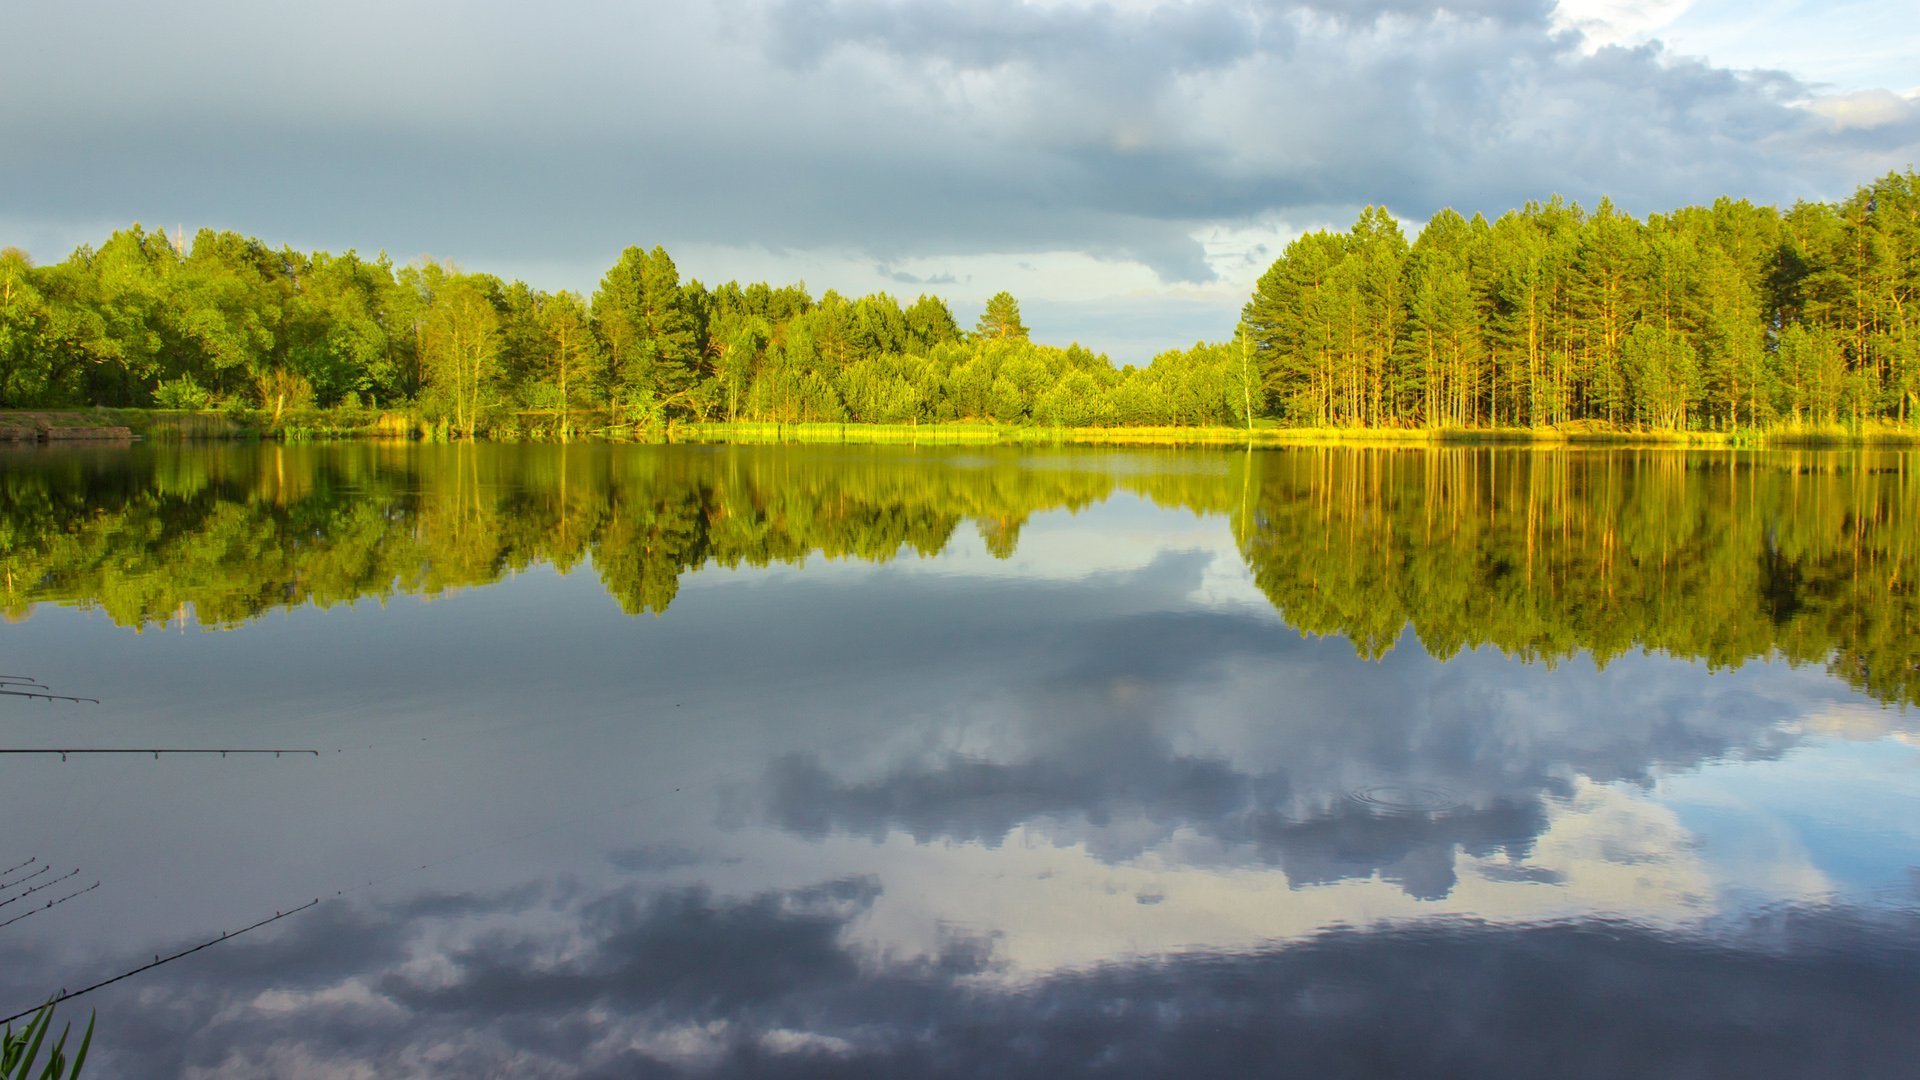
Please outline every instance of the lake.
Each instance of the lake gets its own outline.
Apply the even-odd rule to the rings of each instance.
[[[5,672],[96,703],[0,697],[7,824],[0,873],[0,1004],[8,1013],[160,960],[160,965],[60,1006],[65,1020],[100,1012],[91,1076],[991,1075],[1912,1076],[1920,1051],[1920,461],[1914,452],[1484,448],[1203,450],[391,444],[61,448],[0,453]]]

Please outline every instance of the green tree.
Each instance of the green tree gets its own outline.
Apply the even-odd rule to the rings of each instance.
[[[771,330],[763,316],[742,314],[724,344],[716,372],[722,391],[727,420],[731,422],[740,417],[742,405],[771,336]]]
[[[922,294],[904,312],[907,337],[906,350],[924,353],[937,345],[959,341],[962,335],[959,327],[947,305],[940,298]]]
[[[399,291],[386,258],[368,263],[351,250],[340,257],[322,252],[298,258],[293,270],[295,288],[285,303],[281,340],[285,366],[307,379],[319,404],[326,405],[361,396],[377,401],[397,401],[408,393],[405,373],[412,361],[405,354],[410,335],[404,319],[397,318],[394,303]]]
[[[1622,363],[1634,420],[1662,430],[1683,431],[1689,427],[1689,417],[1699,393],[1700,377],[1696,350],[1679,332],[1650,322],[1643,322],[1630,331],[1622,346]]]
[[[1027,340],[1029,333],[1028,328],[1022,323],[1018,303],[1010,293],[1004,291],[997,293],[988,300],[976,327],[976,336],[983,339],[1000,340]]]
[[[1494,355],[1494,367],[1507,391],[1507,416],[1519,426],[1545,424],[1549,414],[1544,393],[1549,359],[1548,335],[1551,301],[1550,241],[1537,204],[1530,204],[1525,211],[1507,212],[1492,224],[1488,245],[1491,260],[1488,269],[1491,309],[1486,333]],[[1500,418],[1497,395],[1493,404],[1496,424]]]
[[[1345,416],[1363,425],[1381,425],[1394,415],[1393,389],[1394,381],[1393,358],[1408,315],[1405,276],[1409,247],[1401,228],[1385,207],[1371,206],[1363,210],[1350,231],[1346,250],[1355,276],[1352,299],[1358,306],[1348,321],[1350,340]]]
[[[1476,239],[1470,223],[1451,210],[1442,210],[1422,231],[1407,263],[1410,310],[1407,328],[1410,364],[1406,382],[1420,401],[1420,416],[1428,426],[1469,426],[1482,421],[1481,402],[1489,394],[1484,382],[1485,345],[1479,307],[1470,266],[1471,248]]]
[[[484,276],[450,273],[434,291],[426,313],[423,331],[423,355],[427,389],[445,402],[454,428],[471,440],[486,408],[492,403],[499,377],[502,343],[501,318],[493,296],[498,282]]]
[[[563,435],[571,431],[571,411],[593,396],[595,378],[602,366],[586,306],[576,293],[562,291],[546,297],[538,308],[537,320],[541,333],[542,363],[539,369],[540,384],[549,389],[561,413],[560,430]]]
[[[1583,226],[1573,268],[1572,293],[1573,308],[1572,329],[1576,343],[1576,383],[1586,392],[1587,414],[1614,422],[1623,419],[1628,407],[1619,361],[1621,346],[1639,313],[1646,287],[1644,227],[1604,198]]]
[[[190,374],[223,397],[252,391],[264,406],[277,412],[288,403],[274,399],[274,393],[311,397],[305,377],[286,378],[277,334],[284,320],[283,300],[291,294],[291,279],[284,256],[241,234],[203,229],[196,234],[191,250],[168,277],[166,291],[174,325],[173,341],[179,345],[169,369]]]
[[[1324,426],[1330,421],[1332,388],[1336,378],[1343,313],[1351,307],[1343,296],[1345,280],[1336,275],[1346,256],[1345,239],[1322,230],[1297,238],[1262,276],[1241,318],[1262,378],[1262,384],[1290,418]]]
[[[626,248],[614,268],[610,269],[594,299],[594,317],[608,352],[614,408],[636,411],[649,418],[673,410],[687,410],[700,373],[701,347],[693,306],[680,284],[677,268],[663,248],[657,246],[649,252],[636,247]]]
[[[45,339],[50,315],[47,301],[35,284],[31,260],[23,250],[11,247],[0,250],[0,404],[15,407],[37,405],[58,399],[52,352]]]

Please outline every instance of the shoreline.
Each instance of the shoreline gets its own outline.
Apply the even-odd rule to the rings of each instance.
[[[1328,428],[1265,425],[1253,427],[1066,427],[968,422],[921,424],[722,422],[673,421],[652,428],[605,424],[606,414],[585,412],[565,432],[552,414],[513,413],[516,423],[500,423],[476,436],[475,441],[504,443],[578,441],[646,443],[747,444],[1209,446],[1369,445],[1380,446],[1599,446],[1714,449],[1920,447],[1920,427],[1879,421],[1853,425],[1805,425],[1731,431],[1669,431],[1621,429],[1590,421],[1542,428]],[[304,410],[274,418],[265,411],[207,412],[99,407],[89,409],[0,411],[0,443],[42,443],[160,441],[273,441],[290,443],[374,439],[439,442],[460,440],[412,413],[359,409]]]

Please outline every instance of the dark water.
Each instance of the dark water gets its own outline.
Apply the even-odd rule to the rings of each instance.
[[[0,1004],[17,1010],[318,899],[311,908],[62,1006],[68,1017],[99,1009],[98,1071],[124,1076],[971,1075],[1913,1076],[1920,1041],[1920,461],[1913,454],[1306,450],[1255,452],[352,446],[14,453],[0,456],[0,547],[9,617],[0,667],[100,705],[0,698],[5,748],[314,748],[319,756],[0,755],[8,827],[0,849],[0,927]]]

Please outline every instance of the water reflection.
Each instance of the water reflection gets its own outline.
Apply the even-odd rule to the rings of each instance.
[[[1920,490],[1913,453],[1380,450],[1117,453],[867,448],[432,447],[363,444],[343,447],[284,447],[9,454],[0,475],[7,608],[18,618],[40,600],[100,606],[125,626],[150,626],[191,613],[203,625],[235,625],[273,608],[480,585],[539,562],[567,570],[587,562],[626,612],[666,611],[685,576],[702,568],[797,563],[814,554],[872,560],[941,553],[970,521],[997,558],[1016,553],[1022,524],[1039,512],[1083,509],[1123,492],[1203,513],[1226,513],[1255,582],[1295,629],[1347,637],[1364,656],[1384,654],[1410,623],[1425,649],[1442,658],[1481,643],[1527,659],[1610,658],[1644,647],[1725,666],[1777,654],[1798,662],[1821,662],[1882,700],[1920,702]]]
[[[1491,453],[1461,452],[1265,455],[1256,471],[1255,526],[1244,545],[1257,581],[1293,625],[1309,631],[1344,634],[1365,652],[1383,650],[1410,621],[1426,648],[1441,658],[1482,642],[1527,658],[1556,659],[1584,651],[1606,659],[1636,648],[1659,649],[1725,666],[1777,653],[1799,662],[1833,661],[1836,672],[1884,700],[1915,701],[1920,691],[1920,592],[1914,577],[1920,527],[1920,486],[1912,454]]]
[[[1290,888],[1378,876],[1423,899],[1442,899],[1453,890],[1460,855],[1495,862],[1510,880],[1558,880],[1551,868],[1522,869],[1549,820],[1548,806],[1574,796],[1575,783],[1648,782],[1654,774],[1723,759],[1764,760],[1797,742],[1786,723],[1801,716],[1816,688],[1804,683],[1704,681],[1671,665],[1631,656],[1603,671],[1586,661],[1556,670],[1519,666],[1487,649],[1438,665],[1416,648],[1368,665],[1339,642],[1303,642],[1283,626],[1249,615],[1172,616],[1151,613],[1084,618],[1076,642],[1056,644],[1034,681],[1007,669],[1000,692],[965,709],[945,709],[918,732],[906,728],[859,756],[800,754],[780,758],[752,787],[764,820],[802,836],[847,835],[999,844],[1017,830],[1115,862],[1153,853],[1166,863],[1280,867]],[[1433,807],[1379,805],[1382,790],[1434,792]]]
[[[961,521],[972,520],[996,555],[1011,553],[1024,520],[1037,511],[1088,506],[1116,491],[1116,477],[1073,455],[925,454],[853,450],[463,446],[458,448],[360,444],[340,447],[143,448],[132,453],[11,454],[0,474],[0,517],[7,525],[8,602],[16,616],[40,599],[98,605],[126,626],[151,626],[191,612],[204,625],[232,625],[274,608],[486,584],[540,561],[565,571],[590,560],[606,589],[630,613],[667,610],[683,575],[708,564],[731,567],[797,562],[812,554],[878,560],[943,550]],[[1189,480],[1183,463],[1151,474],[1141,486]]]
[[[23,1001],[322,894],[319,908],[98,997],[124,1074],[1007,1073],[1805,1074],[1842,1059],[1856,1075],[1900,1075],[1913,1060],[1919,847],[1912,589],[1917,497],[1903,456],[1331,451],[1160,454],[849,449],[356,446],[49,454],[0,458],[11,659],[105,702],[85,715],[84,736],[247,740],[298,734],[322,759],[273,772],[199,760],[0,769],[26,824],[19,841],[85,865],[108,885],[0,940],[0,994]],[[7,716],[21,743],[73,737],[73,713]],[[199,623],[236,633],[154,633]]]
[[[1790,909],[1729,925],[1712,939],[1678,938],[1622,922],[1499,927],[1467,922],[1420,923],[1366,933],[1334,930],[1282,948],[1118,961],[1010,985],[992,977],[992,943],[955,939],[937,956],[900,963],[848,945],[880,892],[873,880],[853,879],[727,898],[702,888],[616,892],[567,900],[563,929],[536,929],[555,896],[426,897],[399,909],[333,907],[280,939],[211,956],[200,979],[174,982],[167,1009],[125,1015],[115,1035],[153,1047],[152,1075],[499,1073],[614,1076],[692,1073],[865,1076],[1264,1075],[1618,1076],[1672,1074],[1784,1077],[1831,1075],[1838,1056],[1848,1076],[1907,1076],[1920,1040],[1909,1021],[1920,983],[1920,925],[1909,914]],[[452,907],[492,928],[427,942]],[[209,1026],[187,1044],[172,1023],[194,1018]]]

